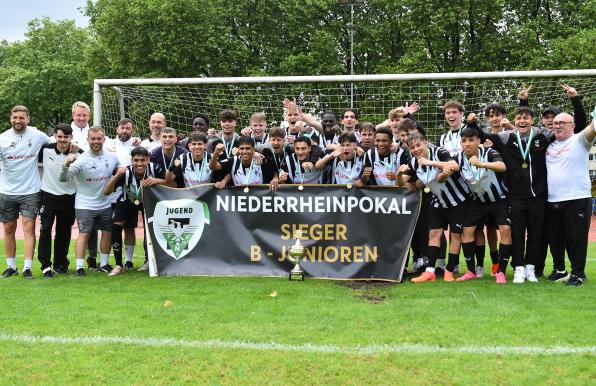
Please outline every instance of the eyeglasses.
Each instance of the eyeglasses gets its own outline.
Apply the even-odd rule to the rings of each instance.
[[[574,122],[568,121],[553,121],[553,126],[565,126],[567,124],[571,124]]]

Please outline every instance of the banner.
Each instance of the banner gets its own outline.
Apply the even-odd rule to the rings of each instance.
[[[219,190],[208,184],[186,189],[175,189],[162,186],[153,186],[143,191],[150,270],[150,275],[277,276],[287,276],[294,264],[287,259],[288,250],[294,243],[295,230],[300,230],[302,243],[306,248],[305,257],[301,265],[307,276],[327,279],[400,280],[419,211],[421,193],[395,187],[369,187],[358,189],[349,189],[342,185],[305,185],[303,190],[298,190],[296,185],[281,185],[276,192],[270,192],[268,185],[252,186],[247,193],[240,187]]]

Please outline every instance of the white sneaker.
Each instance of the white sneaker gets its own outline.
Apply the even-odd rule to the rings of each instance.
[[[484,276],[484,268],[481,266],[477,266],[476,269],[476,276],[479,278]]]
[[[538,280],[535,275],[535,269],[534,265],[528,264],[525,268],[525,272],[526,280],[530,282],[534,282],[534,283],[538,282]]]
[[[108,275],[109,276],[116,276],[120,274],[123,270],[122,266],[116,265]]]
[[[149,266],[148,262],[146,262],[137,270],[140,271],[147,271],[149,270]]]
[[[524,266],[519,266],[515,267],[513,283],[519,284],[524,282],[526,278],[526,271]]]

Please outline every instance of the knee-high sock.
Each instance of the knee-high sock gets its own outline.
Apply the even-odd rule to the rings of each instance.
[[[476,264],[475,263],[475,252],[476,246],[475,248],[474,242],[465,242],[467,243],[462,243],[462,248],[466,263],[467,268],[469,272],[475,273]]]
[[[512,252],[512,245],[510,244],[506,245],[504,244],[500,244],[499,251],[499,272],[501,272],[505,273],[507,268],[508,262]]]
[[[120,225],[114,224],[112,226],[112,247],[116,265],[123,266],[122,259],[122,232],[123,228]]]

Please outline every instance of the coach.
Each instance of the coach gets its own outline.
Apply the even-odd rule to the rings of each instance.
[[[571,263],[571,276],[567,282],[567,286],[581,286],[586,279],[584,270],[586,262],[588,239],[591,217],[591,188],[588,167],[588,153],[596,138],[596,131],[594,121],[581,132],[574,135],[575,124],[573,117],[566,113],[560,113],[553,119],[553,127],[556,140],[547,148],[546,157],[548,192],[546,219],[547,232],[551,253],[553,257],[554,270],[550,280],[566,280],[568,276],[565,270],[565,248]],[[593,114],[596,119],[596,108]]]

